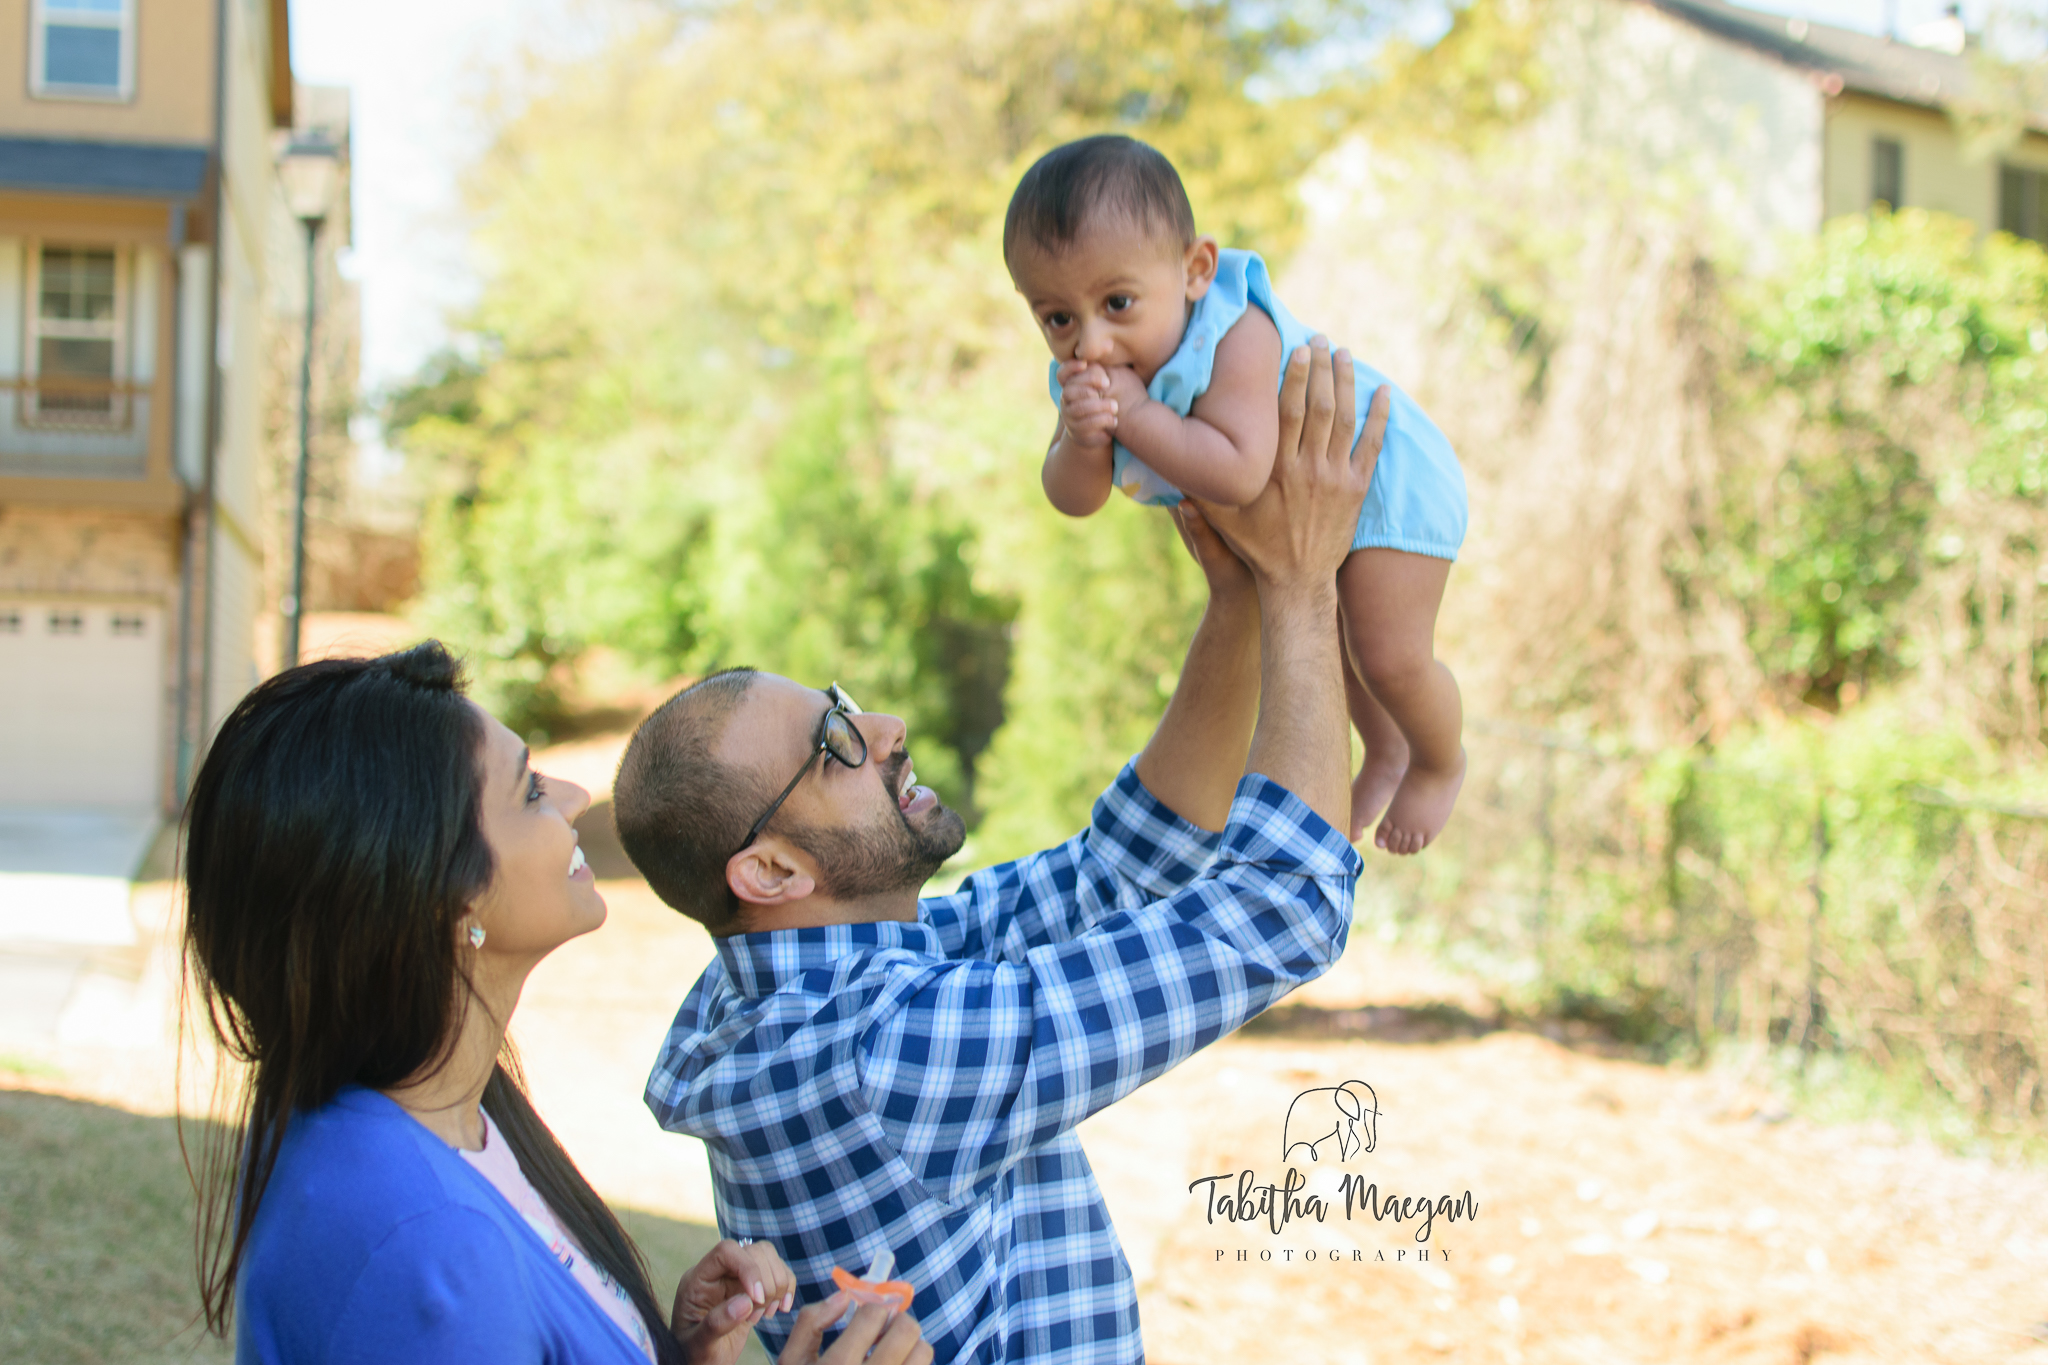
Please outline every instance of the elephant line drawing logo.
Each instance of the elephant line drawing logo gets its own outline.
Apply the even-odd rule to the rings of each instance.
[[[1321,1161],[1321,1147],[1335,1139],[1340,1163],[1361,1152],[1370,1153],[1376,1147],[1378,1117],[1381,1113],[1373,1087],[1361,1080],[1351,1079],[1332,1087],[1318,1087],[1301,1091],[1290,1104],[1283,1126],[1283,1161],[1290,1161],[1296,1148],[1307,1147],[1310,1161]]]

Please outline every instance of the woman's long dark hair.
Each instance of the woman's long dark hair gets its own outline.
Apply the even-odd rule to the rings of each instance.
[[[199,1167],[198,1269],[206,1322],[220,1336],[232,1331],[236,1282],[260,1203],[292,1118],[329,1102],[347,1084],[387,1090],[446,1061],[470,987],[460,949],[460,924],[495,872],[479,821],[483,721],[462,695],[460,665],[437,641],[378,658],[329,660],[289,669],[254,688],[223,724],[199,772],[187,810],[185,956],[211,1032],[246,1071],[231,1125],[212,1129]],[[481,1100],[534,1187],[586,1254],[632,1296],[665,1362],[681,1359],[637,1249],[532,1108],[508,1044]]]

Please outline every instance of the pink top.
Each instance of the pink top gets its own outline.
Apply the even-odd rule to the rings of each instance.
[[[515,1157],[488,1114],[483,1114],[485,1145],[480,1151],[458,1150],[461,1156],[489,1181],[526,1222],[590,1297],[653,1362],[657,1357],[645,1321],[625,1290],[583,1253],[521,1171]]]

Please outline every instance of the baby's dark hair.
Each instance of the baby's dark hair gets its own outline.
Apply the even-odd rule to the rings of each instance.
[[[1165,156],[1146,144],[1123,135],[1098,135],[1065,144],[1045,154],[1025,173],[1011,199],[1006,216],[1003,244],[1006,260],[1022,242],[1046,251],[1069,247],[1087,224],[1104,214],[1119,215],[1163,236],[1171,235],[1183,250],[1195,241],[1196,231],[1191,205],[1178,174]]]

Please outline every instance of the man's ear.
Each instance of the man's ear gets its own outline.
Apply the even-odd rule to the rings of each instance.
[[[1189,246],[1184,254],[1185,298],[1191,303],[1204,297],[1213,283],[1218,270],[1219,246],[1214,236],[1201,235]]]
[[[729,859],[725,870],[728,887],[744,906],[770,908],[790,905],[807,897],[815,890],[815,879],[807,856],[773,836],[764,836]]]

